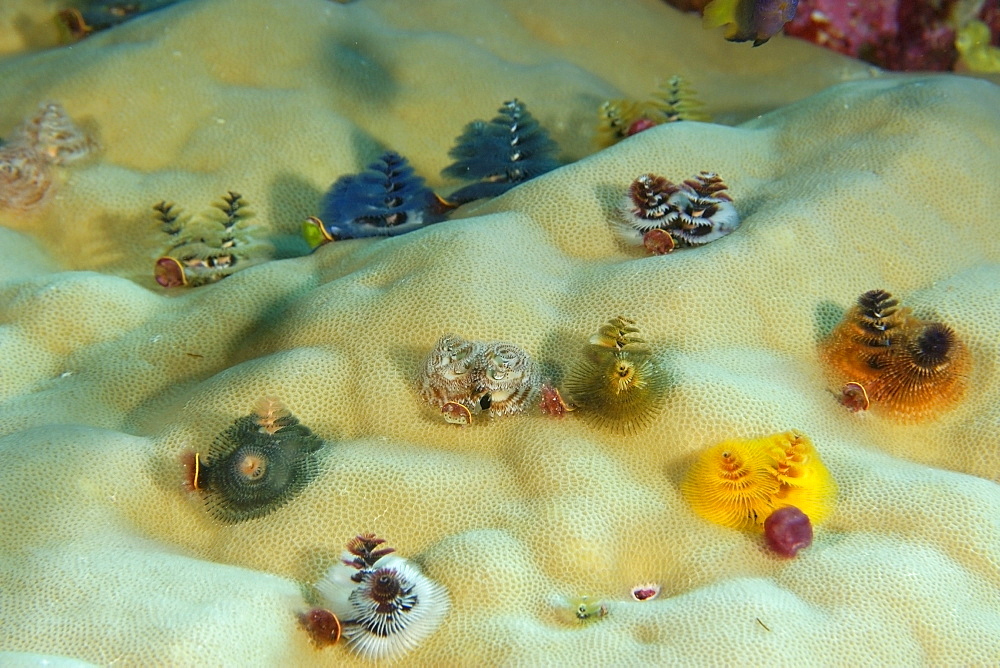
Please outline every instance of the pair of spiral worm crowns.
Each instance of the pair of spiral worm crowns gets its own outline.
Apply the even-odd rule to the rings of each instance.
[[[700,246],[716,240],[730,233],[740,225],[740,218],[722,179],[715,173],[703,171],[680,184],[675,184],[665,177],[650,173],[640,175],[631,184],[625,201],[620,209],[622,219],[618,229],[623,240],[630,245],[641,245],[655,255],[662,255],[671,252],[678,247]]]
[[[269,259],[273,250],[271,245],[259,238],[256,229],[247,222],[253,215],[242,195],[229,190],[206,214],[196,218],[186,216],[172,203],[162,201],[153,206],[154,217],[170,241],[167,251],[154,263],[154,277],[158,284],[166,288],[185,286],[195,287],[218,281],[236,272]]]
[[[467,340],[455,334],[447,334],[440,339],[424,361],[420,379],[420,394],[426,402],[442,411],[443,416],[447,421],[459,424],[469,424],[474,414],[485,413],[492,417],[500,417],[522,412],[535,399],[541,387],[541,375],[538,365],[524,350],[514,344],[501,341],[486,342]]]
[[[467,124],[449,154],[456,161],[442,170],[442,176],[474,182],[452,192],[446,201],[426,186],[423,178],[416,174],[406,158],[392,151],[385,152],[360,173],[341,176],[332,184],[321,200],[319,217],[310,217],[303,223],[302,233],[311,249],[333,241],[358,238],[395,236],[444,220],[450,211],[460,205],[477,199],[495,197],[523,182],[560,166],[555,154],[558,147],[518,99],[503,103],[497,116],[490,121],[476,120]]]
[[[956,404],[965,394],[971,359],[967,348],[954,330],[946,324],[917,318],[886,290],[872,290],[862,294],[822,345],[821,354],[841,389],[841,401],[854,411],[869,409],[869,405],[893,418],[905,421],[923,421]]]
[[[628,137],[661,124],[682,121],[710,121],[709,116],[703,111],[703,106],[688,81],[679,75],[675,75],[660,84],[647,100],[614,99],[605,101],[600,107],[598,113],[599,119],[596,136],[596,143],[601,149],[610,146]]]
[[[771,547],[781,556],[792,556],[812,541],[812,525],[823,521],[830,513],[838,488],[809,439],[799,431],[790,431],[759,438],[728,440],[709,448],[701,453],[689,469],[681,488],[682,493],[696,514],[714,523],[737,529],[763,531]]]

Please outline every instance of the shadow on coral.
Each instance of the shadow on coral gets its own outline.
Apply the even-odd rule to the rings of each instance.
[[[330,79],[330,91],[347,91],[354,94],[358,103],[357,108],[361,111],[366,106],[378,106],[387,105],[397,94],[399,86],[390,73],[390,68],[382,64],[380,55],[383,51],[365,35],[356,33],[349,36],[336,36],[328,43],[326,56],[316,60],[320,63],[327,63],[326,71]],[[335,107],[342,108],[351,108],[355,106],[341,99]],[[364,86],[359,86],[358,82],[363,82]]]
[[[387,360],[394,369],[398,377],[404,378],[407,385],[413,391],[409,398],[416,404],[422,404],[418,391],[423,367],[423,362],[433,343],[424,348],[419,346],[395,346],[390,349]]]
[[[67,269],[101,271],[116,274],[133,280],[146,287],[153,287],[152,276],[149,270],[149,258],[146,254],[133,252],[126,255],[120,242],[122,230],[137,229],[141,231],[137,236],[140,242],[146,235],[142,222],[135,223],[126,216],[104,212],[91,221],[91,228],[96,231],[87,238],[78,237],[67,244],[65,251],[66,258],[64,265]],[[156,247],[143,244],[139,248],[151,248]],[[151,231],[156,228],[150,225]]]
[[[271,233],[267,239],[275,248],[273,257],[276,260],[307,255],[312,251],[299,232],[299,224],[313,213],[314,203],[319,201],[322,191],[307,180],[293,173],[286,172],[278,175],[272,182],[268,191],[269,204],[267,208],[272,212],[269,221]]]
[[[322,196],[323,190],[299,175],[291,172],[282,172],[275,177],[269,185],[267,194],[269,209],[272,213],[267,223],[273,235],[288,234],[297,234],[302,221],[315,213],[316,204]]]
[[[818,344],[821,341],[825,339],[830,335],[834,328],[843,318],[846,310],[832,301],[821,301],[814,306],[813,313],[813,318],[814,342]]]
[[[585,333],[566,328],[559,328],[550,331],[544,336],[540,344],[538,352],[543,379],[561,389],[570,369],[581,351],[586,346],[588,337]]]
[[[562,119],[559,125],[552,124],[553,129],[551,133],[553,138],[561,148],[560,157],[565,165],[577,161],[593,153],[593,151],[577,153],[567,149],[567,147],[587,145],[587,143],[575,140],[576,135],[586,131],[589,135],[590,128],[594,125],[595,114],[600,107],[602,102],[613,94],[603,96],[591,94],[581,93],[574,97],[572,108],[564,111],[569,115]]]
[[[594,186],[593,190],[595,197],[600,204],[603,219],[610,221],[620,220],[622,203],[626,201],[628,189],[628,184],[636,175],[624,175],[622,184],[601,183]],[[607,230],[609,234],[613,233],[613,226],[609,223]]]
[[[317,582],[327,571],[331,565],[339,562],[344,549],[342,543],[332,543],[328,546],[312,546],[304,547],[298,550],[298,567],[295,578],[303,582]],[[312,586],[303,588],[308,592],[304,598],[312,605],[319,605],[320,599]],[[327,532],[328,536],[339,536],[349,532],[338,526],[336,522],[331,522]]]

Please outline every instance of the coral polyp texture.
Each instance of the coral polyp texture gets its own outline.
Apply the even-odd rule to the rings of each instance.
[[[867,409],[871,403],[891,417],[906,421],[926,420],[952,407],[965,396],[972,362],[969,351],[952,327],[944,323],[921,320],[884,290],[873,290],[863,293],[822,345],[823,358],[836,375],[836,382],[843,383],[842,402],[853,410]]]
[[[816,665],[993,665],[1000,654],[1000,364],[1000,237],[993,232],[1000,205],[1000,90],[990,82],[952,75],[887,77],[870,66],[777,34],[762,48],[733,44],[658,0],[608,0],[467,2],[379,0],[200,0],[173,4],[58,48],[52,14],[69,3],[4,0],[0,13],[0,133],[5,139],[46,100],[58,100],[77,125],[99,137],[101,152],[68,166],[43,163],[54,184],[38,206],[0,211],[0,665],[367,666],[362,630],[376,598],[401,605],[412,573],[387,558],[396,553],[447,592],[451,610],[396,661],[407,666],[556,665]],[[440,176],[456,134],[515,95],[548,130],[564,163],[495,197],[462,205],[446,220],[400,236],[329,243],[310,253],[299,231],[338,176],[358,174],[387,149],[397,151],[440,195],[468,183]],[[819,351],[857,295],[882,287],[921,320],[948,326],[971,358],[964,397],[925,421],[892,420],[873,396],[869,410],[852,412],[838,402],[845,384],[866,378],[833,378]],[[807,434],[839,489],[810,546],[783,560],[765,545],[765,531],[726,529],[693,512],[681,488],[698,454],[722,442],[789,432]],[[719,241],[657,257],[623,245],[614,229],[627,187],[640,174],[664,175],[679,185],[704,169],[723,176],[744,222]],[[195,288],[162,288],[151,271],[174,243],[151,207],[162,201],[219,227],[227,215],[210,204],[232,189],[252,204],[257,238],[274,245],[274,258]],[[202,477],[229,457],[236,474],[211,485],[241,491],[266,458],[228,455],[245,442],[269,445],[282,434],[284,411],[263,397],[277,397],[323,444],[309,482],[268,513],[230,523],[212,513]],[[656,415],[630,435],[572,397],[568,381],[591,346],[607,359],[630,350],[654,358],[670,379]],[[603,100],[644,97],[659,76],[689,77],[722,124],[667,122],[595,151],[593,113]],[[474,360],[493,342],[513,343],[536,364],[540,386],[518,414],[490,418],[475,387],[482,381],[459,341],[443,344],[425,402],[420,378],[429,354],[449,331],[472,344]],[[334,606],[314,591],[354,535],[370,531],[392,543],[352,545],[364,569],[396,568],[384,584],[351,582]],[[768,465],[786,499],[795,494],[797,453]],[[657,597],[637,601],[633,589],[650,582],[660,586]],[[940,351],[942,337],[931,330],[920,356]],[[491,375],[504,369],[505,350],[496,346]]]

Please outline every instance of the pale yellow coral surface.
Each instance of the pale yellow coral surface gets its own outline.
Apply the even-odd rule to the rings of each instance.
[[[0,135],[49,98],[98,135],[104,153],[91,163],[59,169],[56,193],[35,211],[0,210],[0,394],[0,652],[12,662],[50,654],[99,664],[254,665],[361,664],[343,645],[316,650],[296,621],[315,582],[356,532],[375,531],[449,590],[453,607],[440,629],[407,659],[421,665],[543,664],[995,664],[1000,658],[1000,244],[999,236],[1000,88],[960,77],[867,78],[868,68],[778,37],[759,49],[728,43],[657,2],[581,2],[568,16],[560,3],[368,2],[191,0],[65,48],[0,60]],[[337,242],[308,255],[267,262],[205,287],[166,293],[152,281],[152,261],[163,248],[149,207],[164,198],[197,213],[230,188],[243,193],[280,246],[338,175],[359,170],[384,148],[397,149],[440,191],[456,186],[436,177],[461,126],[515,96],[525,101],[574,162],[491,201],[465,206],[450,221],[392,239]],[[518,343],[559,382],[599,325],[616,314],[634,317],[672,379],[666,407],[647,431],[623,437],[571,414],[560,421],[533,413],[463,428],[446,424],[419,400],[415,381],[423,357],[443,333]],[[968,395],[958,407],[929,422],[902,426],[877,413],[854,415],[836,403],[816,346],[858,294],[874,287],[897,293],[921,317],[944,320],[964,339],[974,359]],[[716,442],[790,430],[807,433],[838,483],[838,504],[809,547],[789,562],[768,554],[759,536],[710,525],[686,506],[678,487],[695,454]],[[202,449],[263,396],[276,396],[328,443],[320,475],[299,497],[263,519],[218,525],[183,484],[182,453]],[[745,222],[731,235],[703,247],[654,258],[621,246],[612,225],[624,191],[635,176],[652,171],[677,181],[704,169],[722,174]],[[590,156],[597,107],[604,97],[641,96],[674,72],[693,80],[715,119],[775,110],[736,127],[687,122],[655,128]],[[566,624],[552,602],[581,593],[607,602],[609,615],[586,625]],[[634,603],[629,588],[644,581],[663,584],[657,600]]]

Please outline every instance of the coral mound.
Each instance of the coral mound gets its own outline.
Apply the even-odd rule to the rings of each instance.
[[[57,655],[101,665],[364,665],[343,642],[318,649],[298,619],[320,604],[308,590],[339,558],[345,539],[376,532],[449,592],[450,613],[406,658],[408,665],[580,663],[791,664],[991,664],[1000,654],[1000,377],[1000,239],[996,234],[1000,88],[962,77],[871,78],[865,66],[775,36],[764,48],[739,48],[653,0],[583,0],[569,17],[561,4],[519,0],[462,4],[389,2],[204,0],[173,5],[89,37],[72,48],[26,53],[0,60],[0,127],[13,128],[43,100],[58,100],[74,120],[99,130],[102,154],[63,173],[58,193],[31,211],[0,210],[0,394],[0,651]],[[559,387],[598,323],[618,313],[634,319],[671,378],[668,399],[640,435],[598,428],[574,410],[556,420],[532,411],[458,428],[430,410],[417,391],[422,361],[443,333],[518,344]],[[335,177],[355,173],[388,148],[407,156],[432,189],[462,124],[517,96],[552,133],[569,163],[486,202],[466,205],[443,222],[398,237],[330,242],[309,255],[294,234]],[[826,379],[818,347],[860,293],[874,285],[905,297],[915,316],[951,326],[973,357],[967,396],[937,420],[907,425],[844,409]],[[836,507],[794,561],[771,555],[760,535],[717,527],[692,513],[679,488],[694,455],[716,443],[791,429],[807,432],[839,487]],[[216,521],[185,483],[182,453],[202,450],[264,397],[274,397],[326,444],[314,480],[272,513],[230,525]],[[150,269],[162,242],[148,206],[166,197],[194,212],[230,188],[248,197],[278,257],[199,288],[167,291],[157,286]],[[618,241],[613,222],[623,193],[637,174],[695,174],[704,169],[723,174],[744,222],[714,243],[663,256],[640,257]],[[656,126],[592,155],[594,115],[602,100],[643,96],[653,72],[690,74],[699,62],[698,87],[712,117],[736,126],[686,122]],[[606,612],[589,624],[565,623],[551,602],[585,595]],[[643,581],[661,585],[655,600],[635,601],[630,592]]]

